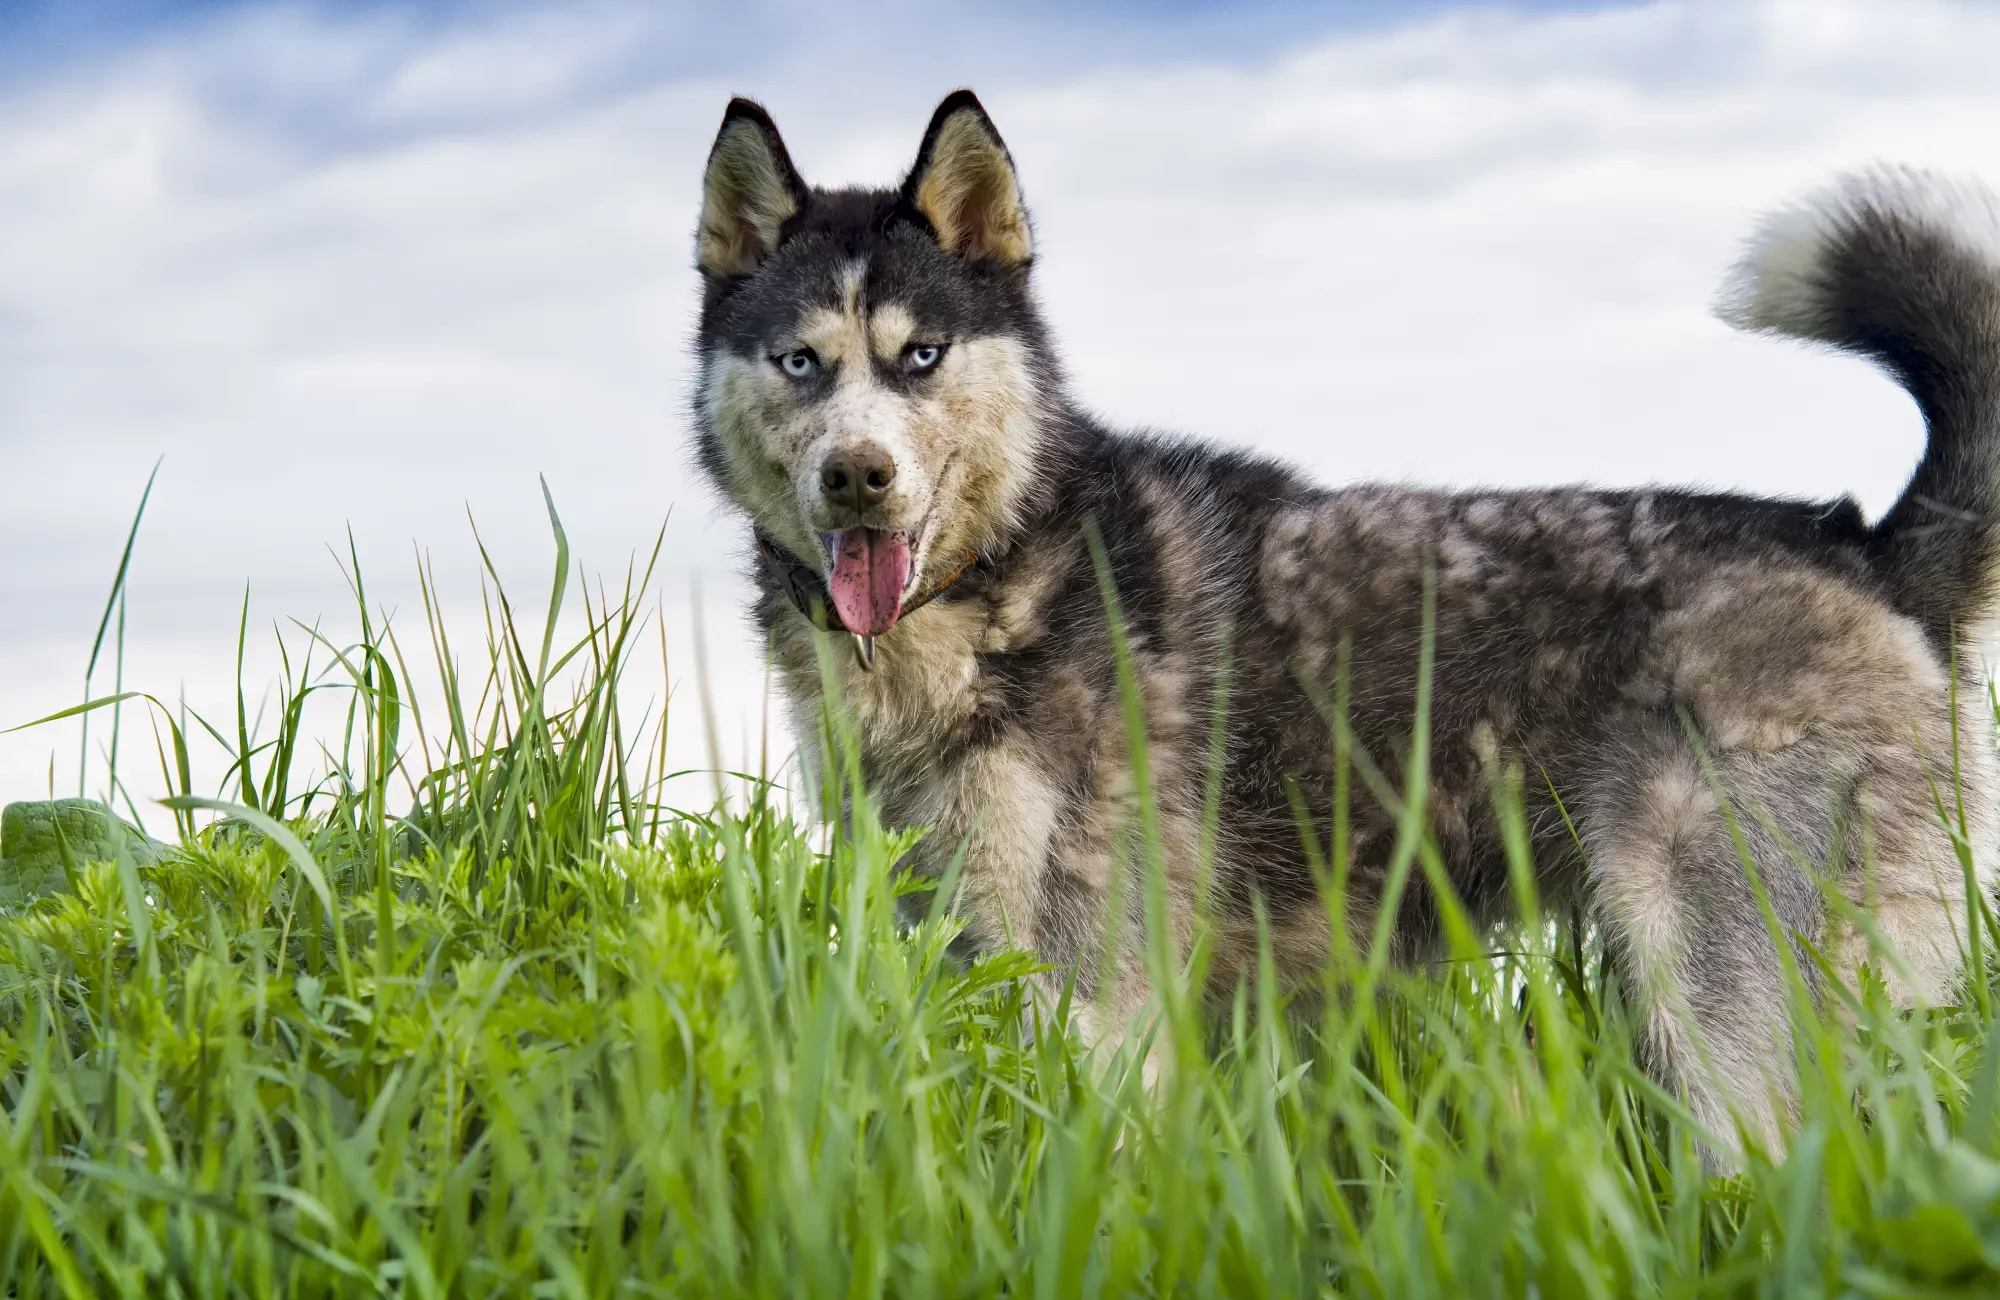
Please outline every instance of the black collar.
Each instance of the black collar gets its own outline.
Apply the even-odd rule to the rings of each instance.
[[[829,631],[847,631],[832,603],[824,578],[819,571],[758,530],[754,535],[758,552],[794,607],[813,624]],[[899,617],[905,617],[937,598],[967,575],[986,567],[986,562],[969,550],[956,569],[903,604]]]

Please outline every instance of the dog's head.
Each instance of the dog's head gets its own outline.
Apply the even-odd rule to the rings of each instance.
[[[767,536],[821,569],[842,624],[863,636],[887,632],[918,588],[1000,541],[1042,489],[1042,398],[1053,383],[1043,332],[1027,287],[1032,238],[1010,155],[976,97],[964,90],[945,99],[934,115],[908,177],[898,190],[818,189],[802,182],[769,115],[747,99],[730,103],[708,160],[696,256],[705,287],[700,333],[701,375],[696,399],[702,462],[723,490]]]

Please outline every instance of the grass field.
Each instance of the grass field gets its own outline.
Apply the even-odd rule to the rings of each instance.
[[[157,733],[180,844],[160,861],[69,862],[69,888],[0,918],[0,1290],[9,1295],[797,1296],[1994,1294],[2000,1287],[2000,1069],[1989,909],[1967,905],[1978,971],[1965,1005],[1910,1017],[1869,995],[1801,1032],[1802,1124],[1788,1153],[1751,1153],[1738,1176],[1706,1176],[1690,1120],[1633,1066],[1632,1033],[1601,955],[1570,918],[1538,916],[1521,853],[1513,865],[1530,922],[1499,936],[1457,927],[1452,960],[1413,975],[1356,951],[1337,952],[1314,1010],[1290,1015],[1267,977],[1206,1010],[1188,995],[1202,967],[1150,951],[1172,1068],[1154,1096],[1126,1054],[1087,1056],[1025,992],[1026,953],[955,964],[942,906],[914,929],[897,922],[899,837],[859,811],[839,835],[813,829],[777,789],[745,781],[707,810],[658,807],[664,717],[637,722],[616,708],[619,672],[652,635],[626,598],[592,603],[584,641],[552,644],[568,565],[562,554],[547,618],[517,619],[497,594],[471,669],[435,614],[414,642],[362,618],[357,644],[295,643],[270,728],[124,706],[125,760]],[[189,788],[187,745],[222,745],[232,767],[219,801]],[[301,752],[311,709],[340,716],[345,743],[323,758]],[[1399,879],[1434,869],[1413,800]]]

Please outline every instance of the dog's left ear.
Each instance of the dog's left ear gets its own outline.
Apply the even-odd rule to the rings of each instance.
[[[989,117],[971,90],[959,90],[946,97],[935,111],[902,192],[903,202],[930,222],[943,249],[1009,267],[1027,264],[1032,250],[1029,224],[1011,157]]]

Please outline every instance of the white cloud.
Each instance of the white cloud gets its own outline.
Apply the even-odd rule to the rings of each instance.
[[[518,13],[466,28],[265,9],[0,95],[0,647],[5,721],[61,706],[76,689],[48,666],[80,664],[137,486],[156,454],[168,457],[134,572],[135,672],[212,700],[225,683],[238,584],[250,578],[259,619],[337,607],[338,581],[324,550],[352,522],[379,591],[408,604],[409,539],[428,546],[455,594],[475,590],[460,508],[470,502],[504,570],[538,586],[547,546],[534,474],[547,472],[584,564],[617,568],[670,508],[667,588],[677,609],[697,569],[726,607],[734,536],[687,468],[683,411],[693,287],[687,248],[700,160],[729,91],[764,93],[811,178],[888,181],[909,158],[930,102],[956,76],[991,66],[903,40],[868,64],[854,32],[824,59],[800,31],[747,84],[699,70],[690,51],[712,34],[638,3]],[[1256,63],[1188,61],[1031,75],[1022,56],[980,87],[1014,150],[1038,218],[1041,287],[1083,399],[1115,420],[1198,431],[1295,458],[1328,480],[1389,476],[1468,482],[1667,480],[1888,501],[1915,458],[1920,432],[1908,401],[1858,364],[1730,334],[1706,314],[1716,280],[1756,213],[1840,168],[1883,157],[2000,177],[2000,11],[1937,2],[1675,3],[1550,18],[1467,12],[1381,33],[1324,38]],[[0,797],[40,778],[51,737],[0,737]],[[756,677],[750,652],[731,640],[719,655],[726,714],[739,715]]]

